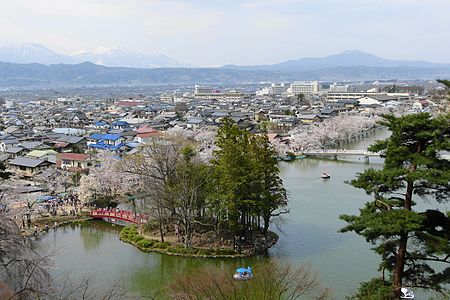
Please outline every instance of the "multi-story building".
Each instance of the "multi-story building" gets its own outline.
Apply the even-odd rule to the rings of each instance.
[[[271,86],[271,93],[272,95],[276,95],[278,96],[284,94],[287,90],[287,85],[286,87],[285,83],[281,83],[277,84],[278,83],[272,83]]]
[[[214,89],[210,87],[204,87],[197,85],[195,85],[194,88],[194,95],[203,94],[210,94],[214,93]]]
[[[331,84],[329,88],[329,92],[348,92],[348,90],[349,86],[347,85],[337,85],[336,83],[332,83],[334,84]]]
[[[394,97],[398,100],[409,100],[411,97],[411,95],[407,93],[385,93],[363,92],[328,92],[326,95],[328,102],[336,102],[340,100],[355,99],[355,100],[366,97],[379,96],[387,96]]]
[[[210,99],[221,100],[239,100],[244,97],[245,94],[239,91],[232,90],[223,92],[219,90],[214,90],[213,88],[207,87],[200,87],[202,86],[195,85],[194,94],[194,98],[197,99],[205,99],[212,100]]]
[[[311,94],[318,93],[319,91],[319,85],[318,81],[296,81],[298,82],[293,82],[290,87],[290,93],[295,95],[302,94]]]
[[[161,95],[160,96],[160,100],[161,102],[174,103],[174,95],[172,94],[163,94]]]

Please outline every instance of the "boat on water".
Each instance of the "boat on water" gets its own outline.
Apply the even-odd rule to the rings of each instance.
[[[415,295],[414,295],[413,291],[410,290],[404,287],[401,288],[401,293],[400,298],[403,299],[414,299]]]
[[[248,280],[252,278],[253,276],[252,270],[251,267],[246,267],[248,268],[242,267],[238,268],[237,268],[234,275],[233,276],[234,279],[239,280]]]
[[[329,179],[331,177],[329,173],[325,171],[323,173],[322,171],[321,178],[324,179]]]
[[[291,161],[295,159],[296,158],[288,155],[285,155],[283,156],[278,157],[279,160],[284,161],[286,162]]]

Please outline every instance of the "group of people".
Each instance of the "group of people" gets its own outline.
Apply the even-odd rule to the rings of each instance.
[[[22,229],[32,229],[32,219],[37,217],[36,213],[37,214],[42,213],[42,209],[51,215],[55,216],[59,214],[62,215],[71,215],[76,216],[83,206],[80,201],[77,194],[71,194],[73,195],[59,196],[58,195],[55,199],[49,200],[39,205],[42,207],[39,209],[35,209],[34,206],[26,211],[18,214],[21,215],[21,222],[17,222]],[[37,233],[39,229],[37,225],[34,225],[34,234],[38,234]],[[43,229],[47,231],[50,227],[47,223]],[[55,228],[59,225],[55,222],[53,228]],[[16,214],[14,214],[14,219],[16,219]]]
[[[62,215],[66,215],[69,214],[75,216],[78,212],[83,206],[78,198],[78,194],[72,194],[74,195],[69,195],[62,197],[58,196],[55,200],[49,201],[47,201],[46,206],[45,206],[48,213],[52,215],[56,216],[59,208],[61,208],[62,212]],[[67,211],[66,207],[70,207],[69,211]]]

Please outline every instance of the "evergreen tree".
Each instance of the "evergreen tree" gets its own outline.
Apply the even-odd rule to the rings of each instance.
[[[413,209],[416,204],[415,198],[419,197],[441,202],[448,201],[450,194],[450,162],[440,157],[441,151],[450,151],[449,129],[450,114],[433,118],[426,113],[397,117],[385,115],[381,124],[387,126],[392,133],[390,137],[385,140],[377,142],[368,149],[372,151],[382,151],[385,156],[384,168],[380,170],[368,169],[349,182],[355,187],[363,189],[375,198],[360,209],[359,215],[342,215],[340,218],[349,224],[341,232],[353,231],[362,236],[369,242],[375,245],[374,250],[383,258],[379,269],[391,271],[393,293],[398,298],[402,284],[428,288],[441,291],[444,284],[450,283],[450,218],[438,210],[430,210],[419,212]]]
[[[250,182],[252,182],[251,162],[251,158],[249,154],[249,133],[235,125],[231,119],[227,118],[223,120],[223,125],[218,131],[216,144],[219,148],[214,154],[214,158],[212,161],[214,168],[214,174],[215,198],[219,199],[217,207],[222,218],[226,213],[226,220],[230,228],[239,236],[245,228],[245,224],[248,201],[251,197]]]
[[[275,151],[270,144],[268,137],[265,135],[261,135],[253,136],[251,140],[251,154],[254,165],[254,186],[253,190],[255,194],[253,198],[255,203],[254,207],[259,211],[255,212],[263,218],[263,231],[264,235],[267,235],[270,222],[272,217],[289,212],[285,209],[279,210],[287,206],[287,197],[285,188],[279,174],[279,170]]]
[[[450,88],[450,80],[444,80],[440,79],[442,80],[438,80],[436,81],[443,84],[448,88]]]
[[[251,135],[245,130],[241,129],[229,119],[225,119],[223,125],[218,132],[216,143],[219,148],[214,154],[213,164],[214,168],[214,176],[215,198],[221,200],[216,207],[222,215],[226,216],[226,221],[229,227],[237,235],[247,239],[252,237],[254,229],[259,230],[259,220],[263,218],[263,233],[267,234],[271,218],[282,213],[286,213],[287,209],[279,211],[287,206],[286,192],[280,177],[275,152],[271,146],[266,135]]]

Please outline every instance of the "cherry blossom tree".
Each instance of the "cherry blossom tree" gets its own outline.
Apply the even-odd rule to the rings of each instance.
[[[134,191],[134,185],[137,177],[123,171],[120,167],[121,158],[117,157],[115,154],[107,152],[102,152],[97,157],[97,162],[96,167],[92,168],[89,175],[84,175],[80,180],[79,196],[81,201],[86,202],[90,202],[94,200],[102,199],[108,202],[112,200],[118,202],[127,194]]]
[[[328,119],[327,119],[320,123],[316,123],[308,125],[303,125],[295,128],[289,132],[291,139],[291,147],[295,149],[319,149],[325,147],[334,147],[338,148],[343,142],[347,142],[358,136],[361,136],[374,127],[379,119],[379,116],[366,116],[356,115],[352,116],[348,115],[342,115]]]
[[[209,162],[212,157],[213,151],[218,149],[217,148],[214,143],[217,135],[217,129],[215,128],[212,129],[208,128],[201,128],[196,130],[186,129],[182,128],[178,126],[176,126],[167,130],[167,134],[172,137],[183,138],[195,142],[198,149],[198,157],[201,161],[205,162]]]

